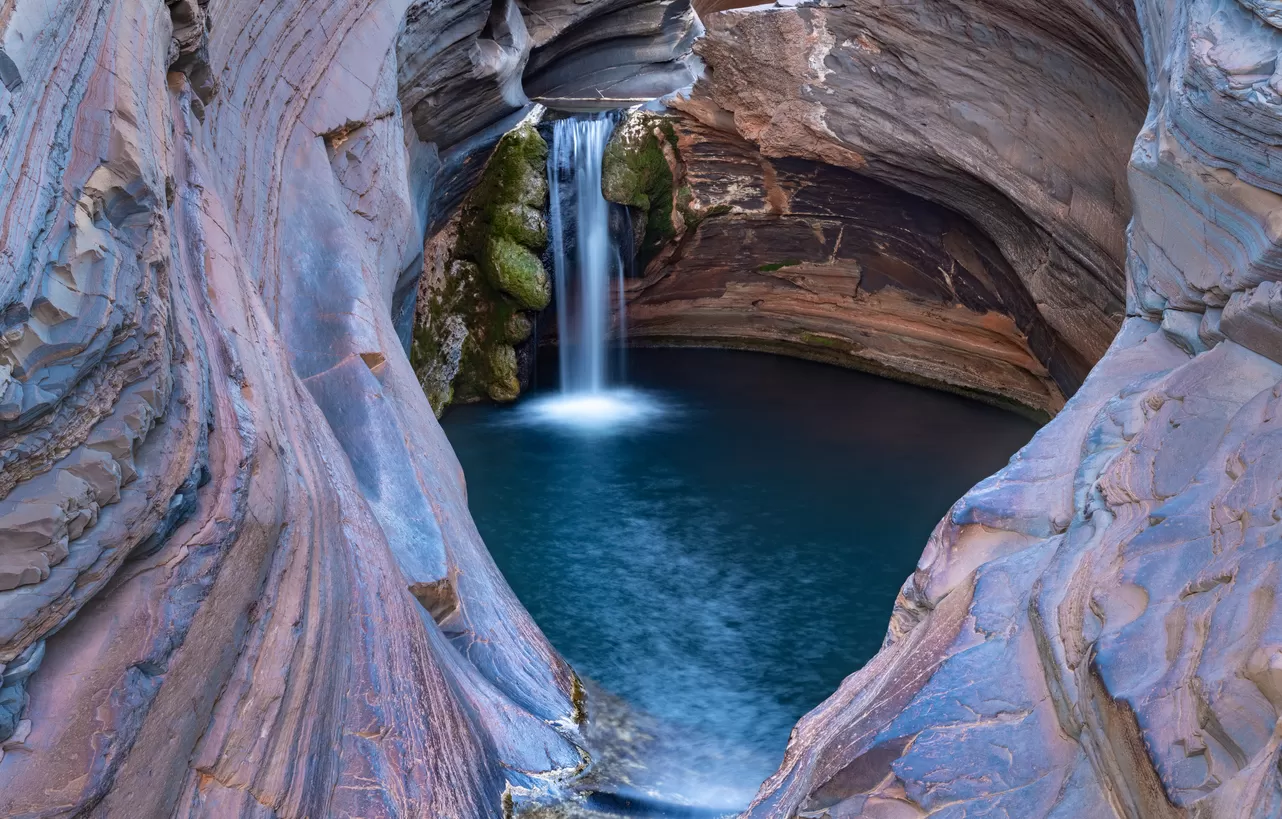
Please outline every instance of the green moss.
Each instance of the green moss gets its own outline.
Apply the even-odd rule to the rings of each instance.
[[[544,206],[547,196],[547,186],[545,174],[548,147],[544,139],[533,126],[525,124],[504,135],[487,164],[482,180],[475,191],[485,194],[498,205],[513,202],[540,208]]]
[[[437,415],[450,401],[514,400],[520,391],[515,344],[530,337],[530,320],[521,311],[544,309],[550,300],[550,282],[539,257],[547,242],[546,206],[548,194],[546,180],[547,145],[535,128],[527,124],[512,130],[499,141],[477,183],[460,208],[449,270],[437,290],[418,308],[410,358]]]
[[[575,672],[571,671],[572,682],[571,701],[573,710],[572,717],[573,721],[577,724],[584,724],[588,718],[586,704],[587,698],[586,691],[581,680]]]
[[[785,267],[797,266],[803,263],[799,260],[793,259],[788,259],[780,262],[760,265],[757,269],[760,272],[771,272],[779,270]]]
[[[513,298],[524,309],[539,310],[547,306],[551,296],[549,278],[538,256],[522,245],[512,240],[499,236],[490,236],[482,258],[482,269],[493,285]]]
[[[518,344],[529,338],[533,329],[533,323],[525,313],[514,312],[507,319],[504,326],[504,337],[509,343]]]
[[[620,124],[607,146],[603,157],[602,182],[603,194],[607,200],[632,207],[641,212],[644,226],[637,262],[643,267],[676,233],[673,225],[674,183],[672,168],[665,145],[670,147],[674,159],[678,157],[676,133],[669,118],[638,111]],[[692,193],[686,187],[683,207],[688,206]]]
[[[799,336],[802,342],[809,345],[827,347],[835,349],[847,350],[851,348],[851,343],[842,339],[811,333],[803,333]]]
[[[526,204],[512,203],[498,206],[494,210],[490,232],[490,236],[500,236],[509,238],[529,248],[541,248],[546,245],[548,238],[547,220],[542,211]]]
[[[513,347],[504,345],[489,347],[489,375],[487,391],[490,398],[496,401],[503,402],[515,400],[521,390],[518,377],[516,352]]]

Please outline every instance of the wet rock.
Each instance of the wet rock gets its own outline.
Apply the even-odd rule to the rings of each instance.
[[[0,81],[6,89],[12,92],[18,90],[22,84],[22,79],[21,74],[17,66],[4,50],[0,47]]]
[[[604,0],[570,3],[559,0],[534,0],[525,4],[527,25],[534,44],[523,83],[530,97],[555,109],[569,111],[603,111],[643,103],[692,84],[698,71],[691,54],[692,43],[703,30],[688,0],[647,0],[637,3],[621,3]]]

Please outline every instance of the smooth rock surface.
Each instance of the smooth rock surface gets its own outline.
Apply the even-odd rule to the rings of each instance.
[[[680,85],[692,19],[680,3],[486,4],[358,0],[54,1],[0,4],[0,627],[0,815],[499,816],[519,789],[554,789],[582,768],[575,677],[526,615],[486,554],[468,514],[462,475],[403,351],[425,236],[446,220],[490,146],[534,97],[613,100]],[[883,651],[797,727],[781,770],[764,785],[751,812],[758,816],[1266,817],[1281,813],[1282,617],[1277,606],[1281,371],[1274,283],[1282,279],[1282,106],[1276,60],[1282,41],[1273,4],[1255,0],[1145,0],[1129,3],[881,2],[743,8],[712,16],[700,51],[711,72],[680,107],[707,127],[738,135],[762,156],[846,168],[953,210],[992,241],[1064,347],[1097,366],[1056,418],[1008,467],[966,495],[939,526],[900,598]],[[1006,327],[997,346],[1018,355],[1017,335]],[[1010,310],[1020,335],[1037,322]],[[613,25],[640,39],[608,42]],[[799,180],[810,167],[777,163]]]
[[[882,0],[868,3],[780,4],[730,10],[707,16],[708,35],[696,47],[708,67],[691,94],[672,103],[709,126],[747,138],[766,158],[793,157],[854,170],[952,209],[983,231],[1002,253],[1064,349],[1079,358],[1075,381],[1104,353],[1124,314],[1125,229],[1131,210],[1123,171],[1146,104],[1143,57],[1136,20],[1128,3],[1065,0],[1046,9],[1015,0],[992,3]]]
[[[67,1],[0,7],[5,83],[0,102],[0,466],[0,815],[197,816],[500,816],[509,787],[550,788],[581,765],[572,673],[525,614],[485,552],[468,514],[462,477],[393,327],[393,303],[408,270],[419,273],[424,228],[422,142],[405,131],[397,46],[405,2],[182,3]]]

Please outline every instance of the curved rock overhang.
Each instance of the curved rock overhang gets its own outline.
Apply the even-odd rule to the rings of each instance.
[[[998,396],[1053,414],[1113,339],[1124,312],[1125,231],[1130,208],[1125,181],[1126,161],[1147,100],[1136,20],[1125,8],[1068,3],[1051,15],[1031,14],[1022,3],[966,4],[932,2],[753,6],[711,4],[702,9],[709,31],[696,46],[706,70],[691,92],[669,101],[686,117],[699,120],[705,132],[748,141],[764,163],[805,160],[813,164],[811,192],[854,172],[953,212],[994,245],[1013,276],[987,288],[1000,291],[1006,303],[955,315],[976,326],[988,320],[1002,340],[985,352],[981,334],[933,349],[928,335],[883,320],[878,304],[848,302],[835,311],[854,320],[835,334],[837,345],[855,346],[839,360],[945,386]],[[761,322],[751,310],[719,296],[698,306],[723,308],[710,338],[727,335],[736,312],[747,329]],[[931,297],[900,280],[888,291],[903,298],[925,324],[940,321]],[[922,258],[908,262],[916,279],[932,279],[946,291],[956,258],[941,266]],[[685,303],[662,317],[691,339],[704,331]],[[849,289],[862,298],[855,273],[819,299],[834,306]],[[771,186],[770,171],[755,171],[748,162],[742,182],[747,188]],[[682,250],[666,284],[680,287]],[[743,273],[775,260],[739,259]],[[792,344],[804,355],[818,356],[820,344]],[[897,207],[894,197],[882,201],[882,219]],[[869,223],[857,210],[839,217]],[[952,292],[942,303],[965,303]],[[943,366],[931,368],[929,357],[943,358]],[[728,201],[731,214],[750,215]],[[902,233],[923,228],[904,221]],[[642,315],[654,306],[642,299]],[[894,217],[880,227],[893,230]]]
[[[429,234],[441,225],[474,180],[489,148],[537,102],[559,111],[605,111],[649,101],[691,84],[695,78],[691,46],[703,29],[687,0],[597,0],[576,4],[561,0],[459,0],[447,3],[418,0],[410,5],[397,43],[399,99],[423,148],[447,169],[436,173],[428,218]],[[466,172],[450,165],[466,166]]]
[[[710,128],[687,115],[649,119],[671,133],[666,148],[675,172],[673,182],[677,228],[649,262],[644,276],[628,289],[628,332],[630,344],[723,346],[772,351],[864,369],[1054,415],[1077,384],[1074,358],[1065,361],[1052,332],[1003,254],[982,231],[953,211],[844,168],[798,158],[768,158],[736,134]]]

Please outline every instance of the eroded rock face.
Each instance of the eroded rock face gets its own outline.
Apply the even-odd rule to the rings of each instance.
[[[709,127],[744,137],[766,158],[799,158],[856,171],[951,209],[988,236],[1010,265],[1055,337],[1061,362],[1073,357],[1074,387],[1112,339],[1123,315],[1125,231],[1130,211],[1124,168],[1143,115],[1146,93],[1138,27],[1127,3],[1063,2],[1048,10],[1021,2],[957,3],[835,3],[828,7],[758,7],[720,12],[707,17],[708,35],[696,47],[708,70],[689,98],[674,103]],[[711,4],[710,9],[743,4]]]
[[[485,552],[467,511],[463,478],[392,326],[393,297],[406,269],[419,270],[424,218],[409,182],[416,149],[404,130],[396,46],[405,3],[211,1],[209,5],[68,0],[0,8],[4,63],[0,113],[0,576],[0,815],[499,816],[508,787],[545,786],[579,767],[573,675],[526,616]]]
[[[783,352],[926,383],[1053,414],[1078,385],[1084,362],[1057,340],[1017,275],[991,240],[955,212],[848,170],[803,159],[768,158],[741,137],[709,127],[688,116],[635,114],[618,129],[605,158],[606,198],[632,207],[645,277],[629,289],[628,314],[630,343],[718,345]]]
[[[906,816],[1001,815],[1025,817],[1266,817],[1282,813],[1278,729],[1282,612],[1276,603],[1280,552],[1277,505],[1282,474],[1277,458],[1282,365],[1276,288],[1281,179],[1263,163],[1282,125],[1273,72],[1282,34],[1261,4],[1224,0],[1163,3],[1139,2],[1152,104],[1129,163],[1135,210],[1128,256],[1128,317],[1111,347],[1067,406],[1006,468],[961,498],[933,535],[916,572],[902,589],[883,651],[798,725],[781,770],[765,784],[749,814],[756,816]]]

